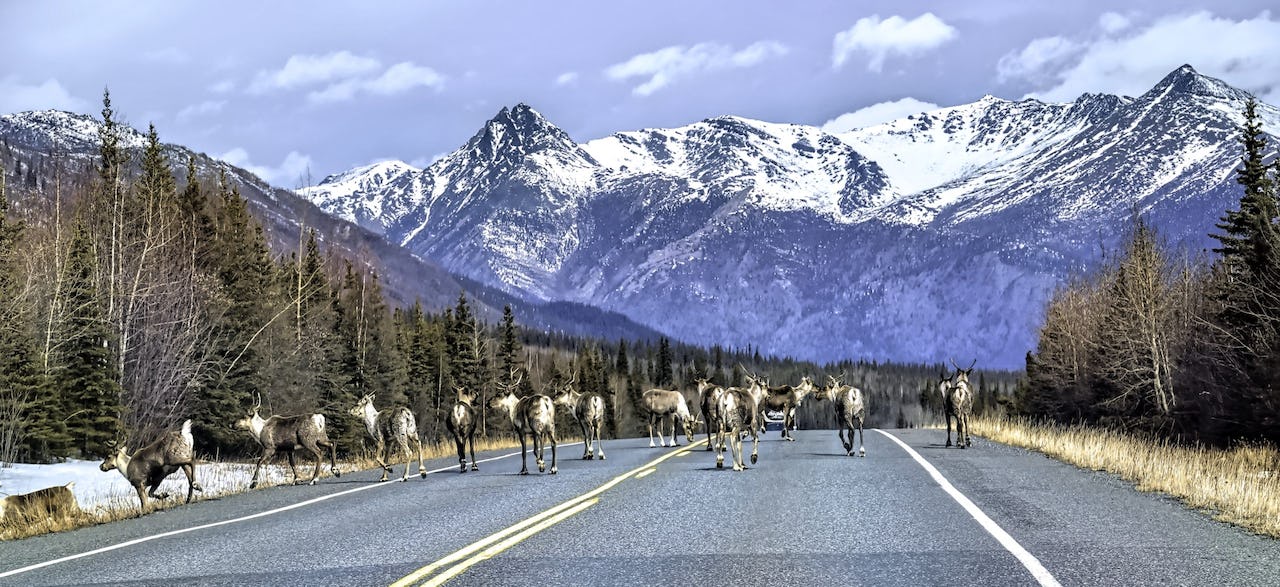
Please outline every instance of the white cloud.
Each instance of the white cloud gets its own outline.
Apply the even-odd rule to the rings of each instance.
[[[636,78],[648,78],[645,82],[633,88],[633,95],[646,96],[681,79],[713,71],[754,66],[770,58],[784,55],[789,51],[786,46],[775,41],[760,41],[736,52],[731,46],[715,43],[700,43],[690,47],[676,46],[667,47],[653,52],[637,55],[624,62],[609,66],[604,72],[610,80],[620,81]]]
[[[1046,75],[1052,68],[1059,67],[1085,50],[1087,45],[1059,36],[1034,39],[1020,51],[1011,52],[1001,57],[997,64],[997,78],[1000,84],[1012,79],[1023,79],[1034,80]]]
[[[574,83],[579,77],[579,73],[570,71],[560,74],[555,80],[555,86],[565,86]]]
[[[228,101],[222,100],[209,100],[200,103],[187,106],[177,113],[176,118],[180,121],[184,121],[194,117],[216,113],[221,111]]]
[[[55,79],[49,79],[38,85],[28,85],[21,83],[16,76],[6,76],[0,80],[0,113],[9,113],[30,110],[57,109],[78,112],[84,112],[88,105],[86,102],[73,96]]]
[[[208,91],[219,94],[224,94],[229,93],[235,89],[235,82],[231,80],[223,80],[208,86]]]
[[[836,134],[883,123],[939,108],[937,104],[921,101],[910,97],[906,97],[895,101],[878,103],[871,105],[853,112],[843,114],[825,123],[821,127],[823,131]]]
[[[150,51],[143,54],[144,59],[154,62],[177,65],[184,64],[190,61],[190,56],[185,52],[175,47],[168,47],[166,48]]]
[[[438,90],[443,87],[444,77],[429,67],[419,66],[411,62],[402,62],[391,66],[377,78],[362,84],[362,89],[378,95],[390,95],[400,93],[418,87],[430,87]]]
[[[1115,34],[1129,27],[1132,23],[1131,19],[1127,16],[1114,12],[1105,12],[1099,18],[1099,26],[1106,34]]]
[[[345,50],[322,55],[295,55],[290,57],[282,68],[272,71],[262,70],[258,72],[248,88],[249,93],[263,93],[274,90],[294,88],[345,79],[372,73],[381,67],[381,63],[373,58],[357,56]]]
[[[877,15],[859,19],[851,28],[836,34],[833,40],[832,65],[838,70],[855,53],[866,53],[869,57],[867,68],[874,72],[880,72],[887,57],[894,54],[910,57],[925,53],[955,39],[958,35],[956,29],[931,13],[926,13],[912,20],[908,20],[896,15],[883,20]]]
[[[1280,22],[1265,11],[1253,18],[1241,20],[1218,17],[1207,11],[1164,17],[1145,27],[1127,27],[1116,33],[1078,41],[1083,47],[1074,57],[1046,65],[1046,69],[1040,73],[1009,77],[1029,81],[1036,89],[1030,96],[1053,101],[1069,101],[1086,92],[1101,92],[1126,95],[1139,95],[1149,89],[1166,74],[1183,64],[1190,64],[1200,72],[1218,78],[1254,93],[1264,100],[1273,104],[1280,100],[1280,81],[1275,74],[1280,71]]]
[[[293,151],[289,152],[278,166],[272,167],[255,165],[251,161],[248,153],[244,148],[237,147],[217,157],[219,159],[252,172],[272,185],[280,187],[301,187],[305,177],[309,174],[312,161],[310,156]]]

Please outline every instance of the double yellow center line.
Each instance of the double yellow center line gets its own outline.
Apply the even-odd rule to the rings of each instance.
[[[706,440],[702,439],[677,451],[671,452],[616,477],[595,489],[542,512],[479,540],[396,581],[391,587],[403,587],[416,584],[432,587],[444,584],[470,567],[496,556],[518,543],[560,522],[589,508],[599,502],[599,496],[628,478],[640,478],[653,472],[658,464],[668,459],[688,453],[691,449]],[[444,567],[443,573],[434,574]]]

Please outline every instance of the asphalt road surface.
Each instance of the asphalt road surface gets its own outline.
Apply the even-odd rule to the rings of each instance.
[[[1159,495],[1143,494],[1110,475],[1080,470],[1033,453],[976,439],[971,449],[941,448],[944,432],[933,430],[867,431],[865,459],[845,456],[833,431],[800,431],[795,442],[783,442],[772,432],[760,445],[760,463],[744,473],[718,469],[703,445],[649,449],[647,440],[607,441],[607,461],[580,461],[581,445],[562,447],[559,474],[518,476],[519,458],[506,451],[482,454],[481,471],[458,474],[452,458],[434,461],[428,468],[445,469],[424,479],[378,484],[373,470],[326,479],[316,486],[280,487],[179,507],[137,518],[75,531],[0,544],[0,585],[389,585],[394,584],[519,585],[1280,585],[1280,541],[1250,535]]]

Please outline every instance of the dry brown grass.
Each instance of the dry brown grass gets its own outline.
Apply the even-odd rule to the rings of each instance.
[[[58,532],[141,516],[137,495],[130,489],[125,493],[96,496],[77,495],[80,501],[92,501],[98,505],[86,509],[77,516],[59,519],[48,516],[42,517],[36,523],[0,522],[0,541],[15,540],[53,532]],[[193,502],[248,492],[255,461],[217,461],[200,460],[196,470],[196,481],[207,488],[195,494]],[[186,477],[178,472],[166,479],[159,490],[171,494],[167,500],[151,500],[152,512],[182,506],[186,493]],[[277,456],[273,464],[264,466],[258,489],[292,483],[292,475],[283,456]],[[491,438],[477,437],[475,447],[477,452],[506,449],[520,446],[513,436],[499,436]],[[456,450],[452,440],[440,442],[423,442],[424,456],[427,460],[448,457],[456,458]],[[340,470],[346,472],[359,471],[376,468],[377,464],[370,453],[362,453],[339,462]],[[299,458],[298,473],[304,479],[308,479],[312,471],[310,459]],[[326,461],[321,474],[322,478],[331,476]],[[402,461],[392,464],[396,472],[401,471]],[[574,442],[574,437],[559,440],[562,444]],[[110,475],[120,475],[111,470]]]
[[[1280,451],[1272,445],[1245,445],[1227,450],[1184,445],[1089,427],[1035,424],[1025,419],[974,419],[972,423],[974,433],[995,441],[1037,451],[1059,460],[1087,469],[1112,473],[1135,484],[1139,491],[1163,492],[1222,521],[1234,524],[1259,534],[1280,538]]]

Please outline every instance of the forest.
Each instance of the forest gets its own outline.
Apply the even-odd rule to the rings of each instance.
[[[738,386],[748,373],[767,376],[773,384],[796,383],[805,375],[823,385],[830,374],[863,388],[869,397],[869,426],[918,426],[941,410],[935,382],[944,365],[894,365],[850,361],[829,365],[761,355],[753,348],[696,347],[669,340],[600,340],[522,328],[510,306],[496,325],[479,320],[465,291],[450,308],[394,307],[384,299],[378,275],[368,264],[334,255],[315,228],[299,230],[296,243],[273,248],[236,185],[224,174],[200,176],[194,161],[168,161],[154,125],[140,149],[122,144],[122,124],[104,91],[98,153],[92,157],[49,156],[22,160],[0,147],[0,411],[0,462],[40,462],[103,456],[114,441],[137,447],[188,418],[193,419],[197,453],[212,458],[253,455],[252,437],[232,427],[260,398],[265,414],[323,413],[341,454],[367,450],[363,424],[346,412],[363,394],[376,393],[377,405],[402,404],[414,410],[425,440],[444,439],[443,415],[461,387],[479,392],[481,405],[520,378],[517,394],[551,393],[567,381],[583,392],[601,393],[608,405],[607,436],[644,434],[639,395],[652,386],[682,390],[692,401],[697,378]],[[977,410],[1005,410],[1017,375],[992,371],[979,376]],[[808,401],[799,411],[802,427],[834,426],[829,407]],[[510,434],[509,423],[482,409],[481,430],[488,436]]]
[[[1084,423],[1182,441],[1226,446],[1241,441],[1280,441],[1280,233],[1277,188],[1280,183],[1280,161],[1266,161],[1271,153],[1253,101],[1248,102],[1240,134],[1241,156],[1235,177],[1242,189],[1238,208],[1225,211],[1211,236],[1218,244],[1212,257],[1177,250],[1165,243],[1157,230],[1136,213],[1123,246],[1098,271],[1074,277],[1057,291],[1049,302],[1036,349],[1026,356],[1026,379],[1016,391],[1016,409],[1027,416],[1063,423]]]

